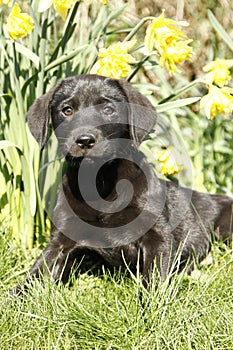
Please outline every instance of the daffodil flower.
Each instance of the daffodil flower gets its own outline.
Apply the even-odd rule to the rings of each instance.
[[[210,72],[210,75],[208,81],[217,85],[220,87],[222,87],[228,83],[231,78],[230,70],[229,70],[233,65],[233,59],[226,60],[224,59],[217,59],[213,61],[212,61],[205,66],[203,67],[203,71],[206,72]]]
[[[166,176],[173,175],[177,174],[182,171],[183,167],[182,165],[177,163],[174,157],[173,147],[171,146],[158,153],[157,154],[157,158],[161,172]]]
[[[175,65],[181,63],[185,60],[190,60],[192,53],[192,49],[189,45],[192,41],[183,32],[174,26],[186,26],[189,24],[184,21],[175,21],[164,17],[164,9],[162,13],[158,18],[153,19],[152,23],[147,27],[145,41],[145,46],[149,55],[155,48],[161,57],[160,62],[160,66],[165,66],[171,75],[180,70]]]
[[[169,44],[168,40],[172,37],[172,42],[174,39],[178,40],[182,38],[187,40],[187,36],[180,30],[175,27],[175,25],[183,26],[187,26],[190,25],[186,22],[184,21],[180,21],[178,22],[164,17],[165,10],[163,10],[161,15],[158,17],[153,19],[150,25],[147,27],[145,41],[145,47],[147,48],[148,52],[151,52],[154,48],[157,49],[161,44],[161,46]],[[163,39],[162,41],[161,38],[167,38],[167,43],[163,43]]]
[[[18,4],[16,2],[14,5],[11,13],[7,20],[6,27],[12,39],[16,40],[14,39],[22,38],[28,35],[28,33],[32,31],[34,28],[33,21],[31,17],[26,13],[22,13],[20,8]]]
[[[209,88],[208,94],[204,95],[200,101],[200,107],[203,108],[208,119],[212,119],[219,114],[230,113],[233,111],[233,89],[229,87],[224,87],[220,88],[214,85],[210,85]]]
[[[39,12],[43,12],[50,8],[53,4],[54,6],[54,7],[57,12],[62,18],[64,20],[66,19],[69,9],[71,9],[74,4],[77,1],[75,0],[40,0],[39,4],[38,9]]]
[[[175,40],[169,45],[162,50],[161,49],[160,56],[161,54],[160,60],[160,64],[161,66],[165,66],[169,73],[172,75],[176,72],[180,72],[180,71],[177,66],[177,64],[181,64],[183,61],[188,60],[191,58],[192,53],[192,49],[188,44],[193,41],[190,39],[191,40],[175,41]]]
[[[12,2],[10,1],[12,0],[0,0],[0,5],[5,5],[9,7],[10,7]]]
[[[93,67],[91,71],[92,74],[96,74],[114,78],[122,78],[127,77],[132,68],[131,67],[130,63],[135,63],[135,60],[132,55],[130,55],[127,51],[135,45],[135,41],[130,41],[128,42],[119,42],[111,45],[107,48],[103,48],[99,50],[99,59]]]

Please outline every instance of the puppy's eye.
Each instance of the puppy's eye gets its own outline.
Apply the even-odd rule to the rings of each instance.
[[[73,115],[74,111],[72,107],[68,106],[67,106],[62,109],[62,113],[66,116],[70,116]]]
[[[106,115],[110,115],[114,113],[114,108],[110,106],[105,106],[103,110],[103,111]]]

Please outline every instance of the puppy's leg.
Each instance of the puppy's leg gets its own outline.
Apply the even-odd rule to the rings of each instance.
[[[215,238],[220,239],[229,244],[233,239],[233,201],[230,199],[224,197],[220,197],[222,201],[218,200],[222,205],[221,209],[215,221]]]
[[[149,231],[142,239],[140,246],[142,253],[142,261],[143,261],[142,265],[143,283],[146,288],[150,282],[151,274],[156,266],[160,280],[163,281],[166,279],[170,270],[172,257],[171,256],[171,242],[166,241],[159,235],[153,231]]]
[[[55,231],[52,236],[52,238],[48,245],[39,257],[28,273],[24,280],[15,287],[11,292],[12,295],[21,293],[21,289],[23,284],[28,281],[30,277],[34,277],[39,278],[44,275],[47,275],[56,281],[60,279],[63,283],[67,281],[71,269],[77,257],[77,247],[76,243],[61,233],[57,231]],[[82,253],[82,249],[80,249],[80,257]]]
[[[70,259],[73,251],[75,247],[75,242],[66,237],[62,234],[59,231],[56,235],[55,234],[46,248],[42,253],[30,270],[29,274],[37,277],[41,274],[48,274],[55,280],[61,279],[62,281],[66,281],[66,269]]]

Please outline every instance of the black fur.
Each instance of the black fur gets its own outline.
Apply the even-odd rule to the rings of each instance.
[[[30,275],[38,276],[46,270],[55,279],[67,280],[71,266],[76,262],[80,262],[84,254],[95,262],[99,261],[110,267],[124,267],[126,262],[135,273],[138,256],[140,271],[147,282],[154,261],[163,281],[174,266],[175,258],[179,255],[179,270],[188,262],[190,271],[196,258],[199,262],[210,249],[212,239],[217,237],[226,240],[231,239],[232,229],[232,210],[233,200],[227,196],[206,194],[180,187],[176,184],[158,179],[143,155],[138,150],[138,145],[153,128],[156,121],[156,112],[148,100],[124,81],[91,75],[82,75],[60,80],[53,89],[34,102],[28,113],[28,123],[32,133],[43,149],[46,142],[50,117],[61,147],[67,162],[67,170],[63,178],[63,190],[60,194],[54,212],[54,227],[52,231],[51,240],[47,247],[30,270]],[[113,209],[117,194],[116,186],[120,179],[128,179],[133,187],[133,195],[128,205],[114,213],[107,213],[103,210],[94,209],[86,203],[80,190],[78,179],[80,164],[85,159],[85,178],[82,184],[88,199],[92,200],[98,207],[98,199],[91,189],[92,174],[99,165],[103,163],[97,175],[96,184],[98,193]],[[145,214],[143,219],[128,230],[127,225],[138,217],[143,210]],[[69,207],[84,223],[78,226],[70,213]],[[103,242],[99,236],[95,239],[95,231],[98,227],[103,230]],[[112,234],[111,228],[123,227],[121,231]],[[127,199],[127,188],[122,197],[124,203]],[[123,148],[120,139],[129,141]],[[72,231],[77,239],[73,240],[68,232]],[[90,224],[90,231],[86,231],[85,222]],[[15,294],[20,291],[20,284],[14,290]],[[119,140],[112,144],[111,140]]]

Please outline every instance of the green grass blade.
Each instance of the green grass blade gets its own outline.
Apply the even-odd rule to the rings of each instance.
[[[18,146],[12,142],[7,140],[1,140],[0,143],[0,150],[2,150],[8,147],[14,147],[18,148]]]
[[[202,98],[200,97],[190,97],[192,98],[188,98],[175,101],[169,102],[162,104],[160,104],[156,106],[156,110],[160,113],[169,111],[170,110],[183,107],[194,103],[200,100]]]
[[[202,82],[198,79],[195,80],[191,82],[192,83],[187,84],[178,90],[177,90],[173,93],[164,99],[160,101],[159,100],[159,105],[164,104],[166,102],[171,101],[175,99],[181,95],[188,92],[189,91]]]
[[[229,35],[227,33],[222,26],[218,21],[214,15],[211,10],[208,10],[208,16],[211,23],[213,27],[221,37],[231,50],[233,51],[233,42]]]
[[[79,48],[68,53],[63,55],[49,64],[45,67],[45,72],[46,72],[70,60],[75,57],[78,53],[82,52],[84,49],[88,47],[88,45],[84,45],[80,47]]]
[[[23,45],[17,42],[15,42],[15,48],[18,53],[20,53],[27,58],[33,62],[37,70],[38,69],[39,69],[40,62],[40,58],[34,53],[29,49],[27,48]]]

